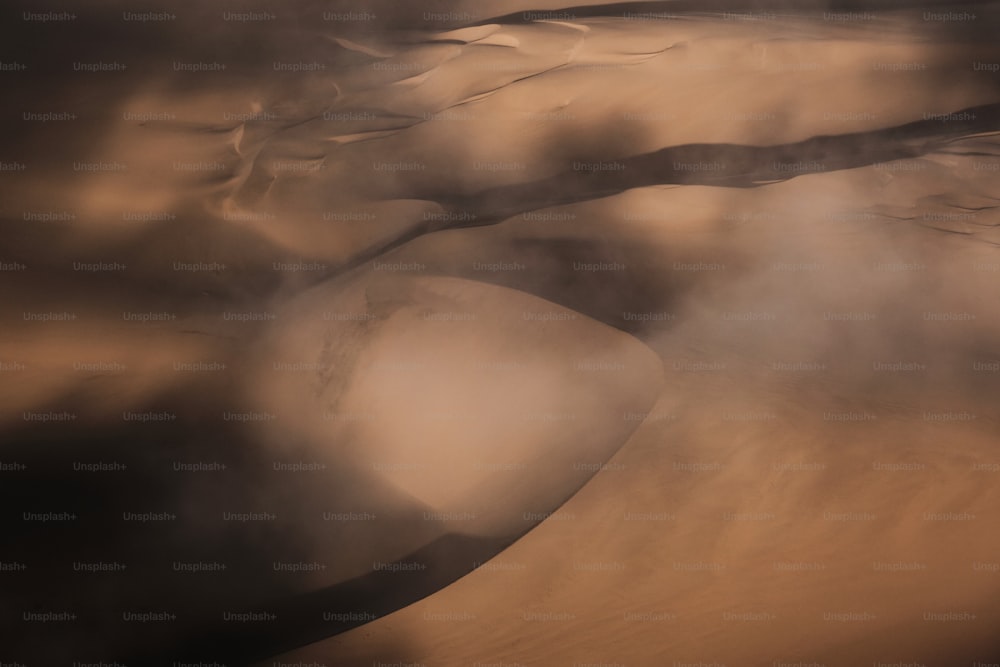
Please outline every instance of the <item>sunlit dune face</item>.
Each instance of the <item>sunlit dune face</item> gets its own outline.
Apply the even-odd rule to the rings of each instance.
[[[472,517],[468,531],[491,534],[515,534],[526,528],[522,513],[549,512],[573,492],[628,436],[636,424],[622,415],[646,413],[655,396],[661,371],[659,359],[635,341],[578,313],[521,293],[462,280],[435,278],[400,279],[371,277],[359,285],[317,289],[289,307],[297,319],[285,335],[271,342],[262,359],[285,358],[255,376],[260,405],[279,411],[284,420],[274,433],[279,442],[298,442],[366,469],[377,469],[385,479],[438,512]],[[339,415],[365,415],[347,429]],[[364,300],[350,297],[366,284]]]

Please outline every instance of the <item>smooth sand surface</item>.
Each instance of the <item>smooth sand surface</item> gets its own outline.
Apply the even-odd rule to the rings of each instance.
[[[20,88],[2,108],[21,123],[3,139],[0,370],[0,493],[12,546],[4,553],[2,621],[16,630],[0,661],[63,663],[500,667],[982,665],[1000,663],[998,492],[1000,109],[999,4],[684,2],[554,4],[554,2],[292,3],[267,18],[224,18],[229,9],[183,2],[172,20],[129,22],[118,3],[94,4],[70,22],[17,18],[0,61],[29,63],[29,71],[0,70]],[[127,63],[121,71],[73,71],[77,63]],[[73,112],[73,121],[33,121],[24,113]],[[73,621],[32,621],[25,613],[76,613]]]

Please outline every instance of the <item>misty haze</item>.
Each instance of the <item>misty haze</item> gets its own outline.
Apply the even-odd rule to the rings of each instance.
[[[1000,663],[1000,27],[1000,2],[686,0],[562,5],[553,0],[183,2],[135,6],[116,0],[43,7],[17,0],[2,10],[3,133],[0,137],[0,509],[0,665],[487,667],[984,667]]]

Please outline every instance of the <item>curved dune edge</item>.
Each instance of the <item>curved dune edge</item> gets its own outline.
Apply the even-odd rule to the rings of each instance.
[[[333,283],[315,288],[292,303],[279,318],[284,324],[266,344],[262,359],[283,358],[257,376],[257,404],[283,416],[273,435],[276,445],[332,456],[348,465],[375,471],[388,482],[434,509],[453,531],[483,535],[517,535],[537,520],[524,518],[550,512],[582,485],[627,439],[637,424],[623,419],[625,413],[644,413],[654,401],[662,380],[660,359],[634,338],[580,314],[522,292],[463,279],[372,274],[345,286]],[[281,368],[316,369],[287,372]]]
[[[322,463],[335,481],[317,498],[330,510],[363,513],[380,506],[373,520],[332,527],[302,502],[296,524],[305,559],[326,564],[321,572],[311,572],[299,592],[258,602],[253,608],[276,616],[272,623],[254,627],[214,622],[194,627],[167,647],[174,658],[197,656],[237,665],[319,641],[384,616],[437,592],[492,558],[554,512],[596,474],[632,434],[640,422],[627,416],[648,411],[663,386],[661,359],[633,337],[567,309],[519,291],[456,278],[371,274],[317,286],[276,311],[274,330],[250,352],[257,369],[247,368],[251,413],[274,416],[254,424],[254,439],[276,459]],[[167,655],[160,647],[153,652],[126,655],[127,663],[151,664]],[[402,518],[419,525],[405,530]],[[344,484],[353,477],[367,482]]]

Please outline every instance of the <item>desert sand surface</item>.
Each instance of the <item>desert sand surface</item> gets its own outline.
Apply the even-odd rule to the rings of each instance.
[[[6,84],[0,152],[0,494],[4,532],[0,557],[0,664],[430,667],[852,667],[1000,665],[1000,125],[1000,2],[591,2],[569,7],[552,1],[194,3],[135,8],[114,0],[49,9],[18,2],[5,8],[0,73]]]

